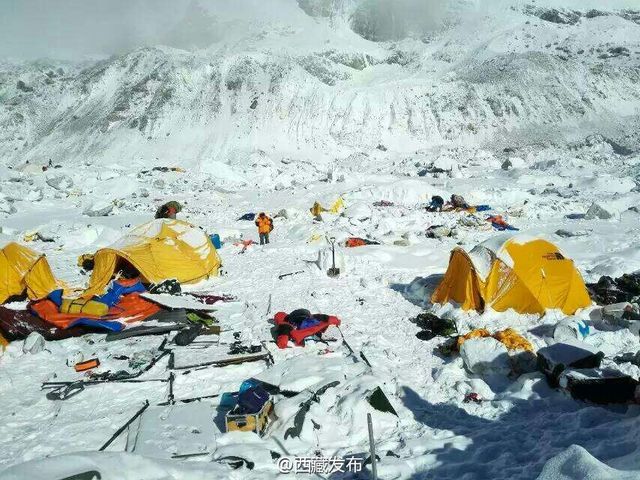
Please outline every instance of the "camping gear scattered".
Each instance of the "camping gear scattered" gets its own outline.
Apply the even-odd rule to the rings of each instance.
[[[176,219],[176,214],[181,212],[183,208],[181,204],[176,201],[169,201],[158,208],[155,214],[155,219]]]
[[[639,367],[640,367],[640,349],[637,353],[627,353],[617,356],[613,359],[617,364],[626,363],[630,363]]]
[[[215,410],[210,402],[189,402],[187,403],[152,406],[145,411],[128,428],[125,451],[146,457],[163,459],[178,458],[184,458],[212,453],[215,449],[215,440],[221,433],[214,421]]]
[[[123,330],[125,323],[132,323],[143,320],[159,312],[161,308],[149,301],[142,298],[136,293],[132,293],[121,296],[116,304],[109,308],[107,315],[91,315],[83,313],[72,314],[68,313],[60,313],[58,307],[54,301],[48,298],[29,304],[29,309],[43,320],[53,326],[60,328],[67,328],[75,326],[87,326],[115,331]]]
[[[595,302],[601,305],[606,305],[624,302],[630,302],[637,303],[640,298],[640,271],[628,274],[624,274],[620,277],[614,279],[608,276],[603,276],[594,284],[586,284],[591,296]]]
[[[157,283],[173,278],[182,284],[194,283],[218,275],[221,261],[216,249],[203,231],[183,221],[164,219],[157,219],[135,228],[109,247],[98,250],[94,256],[94,267],[87,290],[83,296],[101,294],[121,265],[126,264],[133,265],[145,283]]]
[[[373,203],[373,206],[380,207],[387,207],[394,206],[394,203],[390,201],[382,200],[381,201],[377,201]]]
[[[338,214],[344,207],[344,203],[342,197],[339,197],[333,204],[329,209],[327,209],[321,205],[318,201],[314,202],[313,206],[310,208],[310,212],[316,221],[322,221],[321,213],[327,212],[333,214]]]
[[[436,239],[454,236],[455,230],[442,225],[432,225],[427,228],[425,232],[425,237]]]
[[[178,370],[197,369],[207,367],[221,367],[264,360],[264,361],[268,360],[268,355],[264,353],[260,353],[256,354],[232,355],[222,354],[219,357],[209,360],[196,363],[191,358],[186,360],[182,364],[182,359],[178,358],[178,362],[176,365],[176,356],[174,355],[173,365],[169,365],[171,369]]]
[[[107,315],[109,308],[106,304],[99,301],[88,299],[78,298],[80,299],[62,299],[60,310],[61,313],[76,314],[87,314],[97,316],[103,316]]]
[[[476,329],[471,331],[464,335],[458,337],[457,342],[458,350],[468,339],[479,338],[486,338],[491,337],[503,344],[508,350],[521,350],[533,352],[533,347],[530,342],[511,328],[506,329],[492,334],[486,329]]]
[[[219,234],[211,234],[209,237],[211,241],[216,249],[221,249],[223,244],[220,238]]]
[[[559,379],[562,372],[566,369],[580,369],[599,368],[604,357],[603,353],[596,350],[592,347],[582,342],[573,342],[567,341],[563,343],[558,343],[538,349],[537,355],[538,369],[545,375],[550,386],[556,388],[559,384]]]
[[[81,362],[77,363],[73,366],[76,372],[81,372],[96,368],[100,366],[100,361],[98,358],[94,358]]]
[[[169,172],[170,171],[182,173],[186,173],[184,169],[180,167],[175,167],[157,166],[152,168],[152,171],[159,171],[165,173]],[[177,202],[173,201],[166,203],[169,204],[177,204]],[[147,173],[146,171],[142,171],[141,173]]]
[[[280,280],[287,277],[297,275],[305,272],[301,270],[300,271],[292,272],[284,274],[279,275],[278,278]]]
[[[340,275],[340,269],[336,268],[335,257],[335,239],[336,238],[332,237],[329,240],[331,245],[332,253],[332,267],[327,271],[327,275],[332,278],[334,278]]]
[[[46,393],[46,398],[51,401],[63,401],[73,397],[80,393],[84,390],[85,386],[83,382],[73,382],[66,385],[61,385],[56,387],[50,391]]]
[[[258,411],[252,412],[243,411],[239,403],[230,411],[225,414],[225,427],[227,432],[236,431],[240,431],[244,432],[251,431],[261,435],[263,434],[268,423],[268,417],[273,408],[273,401],[269,398],[261,407]]]
[[[31,332],[37,332],[49,341],[81,336],[96,330],[89,327],[78,326],[65,329],[54,327],[35,315],[26,310],[15,310],[0,306],[0,334],[9,341],[21,340],[27,337]]]
[[[149,406],[149,401],[146,399],[144,405],[135,413],[133,417],[132,417],[110,437],[108,441],[100,447],[98,451],[103,451],[107,448],[121,435],[136,419],[142,415]]]
[[[168,333],[186,328],[186,325],[182,324],[172,324],[170,325],[162,325],[158,326],[156,325],[152,326],[144,325],[125,329],[121,331],[108,333],[105,339],[108,342],[110,342],[138,336],[159,335],[163,335]]]
[[[301,403],[299,409],[294,418],[293,426],[289,427],[284,434],[284,439],[286,440],[290,437],[295,438],[300,436],[306,415],[309,410],[312,403],[314,402],[319,403],[319,397],[323,394],[330,388],[333,388],[341,383],[338,381],[332,381],[313,392],[309,398]]]
[[[10,299],[23,296],[25,292],[29,299],[34,300],[46,297],[51,291],[60,288],[59,282],[54,277],[45,255],[36,252],[24,246],[11,242],[4,246],[0,251],[0,305],[5,303]]]
[[[181,294],[182,290],[180,283],[175,279],[168,279],[156,284],[151,284],[148,288],[148,292],[152,294],[162,294],[177,295]]]
[[[181,331],[174,337],[173,341],[176,345],[181,346],[186,346],[192,343],[202,332],[204,326],[201,324],[195,324]]]
[[[182,309],[198,311],[214,311],[218,308],[212,305],[208,305],[199,301],[194,297],[185,295],[179,296],[161,293],[155,294],[146,292],[139,295],[141,297],[165,308],[174,309]]]
[[[371,466],[371,475],[373,480],[377,480],[377,467],[376,463],[377,459],[375,451],[374,433],[373,432],[372,418],[370,413],[367,413],[367,418],[369,441],[370,450]]]
[[[254,213],[247,213],[238,218],[238,221],[254,221],[256,214]]]
[[[441,212],[443,208],[445,203],[443,198],[440,196],[436,195],[431,197],[431,199],[430,204],[426,207],[426,211],[429,212]]]
[[[149,379],[143,380],[138,378],[143,374],[150,370],[155,364],[170,353],[170,350],[166,349],[167,340],[166,337],[158,347],[158,353],[149,362],[146,366],[135,373],[130,373],[126,371],[120,371],[113,373],[109,371],[96,374],[92,374],[86,379],[75,381],[54,381],[42,383],[41,389],[53,389],[59,393],[66,389],[80,388],[81,391],[86,386],[113,382],[120,383],[164,382],[168,381],[165,379]],[[50,394],[56,397],[56,393],[48,392],[47,399],[61,399],[59,398],[50,398]]]
[[[378,385],[373,391],[367,398],[368,403],[375,409],[382,412],[392,413],[394,416],[399,416],[380,387]]]
[[[242,249],[237,254],[241,254],[245,253],[249,246],[250,246],[257,243],[250,239],[248,240],[243,240],[239,242],[236,242],[232,245],[237,246],[242,246]]]
[[[236,296],[228,295],[215,295],[207,294],[189,293],[189,295],[195,297],[199,301],[207,305],[212,305],[219,302],[231,302],[237,300]]]
[[[349,237],[345,242],[345,246],[349,248],[353,248],[362,246],[373,245],[380,245],[380,243],[378,242],[358,237]]]
[[[573,315],[577,309],[589,306],[591,301],[581,276],[571,259],[565,257],[556,246],[545,240],[521,236],[500,236],[492,238],[468,252],[460,248],[453,249],[448,268],[442,281],[431,297],[431,302],[442,304],[453,301],[459,303],[465,311],[471,309],[483,311],[487,306],[501,313],[511,308],[520,313],[534,313],[543,314],[547,308],[558,308],[568,315]]]
[[[450,198],[449,204],[451,208],[456,209],[466,209],[470,208],[470,204],[460,195],[454,194],[452,194]]]
[[[247,386],[247,382],[243,382],[239,390],[239,393],[237,399],[237,407],[238,405],[237,413],[254,413],[260,411],[264,405],[270,398],[269,393],[257,382],[253,382]]]
[[[614,369],[601,369],[593,368],[591,369],[584,369],[566,370],[560,375],[558,383],[562,389],[569,392],[574,399],[601,404],[626,403],[636,401],[636,390],[640,384],[638,381],[626,374]]]
[[[482,403],[482,399],[479,394],[475,392],[471,392],[471,393],[466,394],[463,400],[463,403],[471,403],[471,402],[479,404]]]
[[[586,324],[584,320],[574,316],[569,316],[557,323],[554,328],[553,337],[556,341],[561,342],[567,340],[583,340],[590,334],[590,327]]]
[[[438,336],[443,336],[447,337],[458,333],[457,327],[454,321],[450,319],[443,319],[427,312],[425,312],[410,320],[423,330],[416,335],[416,337],[422,340],[430,340]]]
[[[283,312],[277,312],[274,316],[276,343],[280,349],[287,348],[289,340],[293,340],[296,346],[303,346],[306,339],[315,336],[321,337],[330,325],[340,326],[340,320],[336,317],[323,314],[311,314],[309,310],[303,309],[293,310],[290,314]]]
[[[499,231],[503,231],[507,230],[514,231],[520,230],[507,223],[501,215],[492,215],[488,217],[487,216],[486,221],[489,222],[493,227],[493,228]]]
[[[391,413],[398,417],[397,411],[393,407],[382,389],[378,385],[367,399],[371,406],[379,411]],[[365,355],[364,352],[360,351],[359,356],[356,356],[354,351],[347,341],[342,331],[338,325],[337,328],[342,338],[343,343],[347,349],[354,362],[362,361],[366,364],[369,371],[373,375],[373,367]]]

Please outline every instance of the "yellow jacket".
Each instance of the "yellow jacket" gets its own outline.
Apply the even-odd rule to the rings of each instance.
[[[255,221],[255,224],[258,228],[258,232],[261,234],[270,233],[273,229],[273,222],[271,218],[265,215],[264,217],[258,216]]]

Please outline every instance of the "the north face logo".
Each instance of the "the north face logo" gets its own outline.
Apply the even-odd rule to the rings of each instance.
[[[565,258],[561,253],[557,252],[551,252],[553,253],[548,253],[542,256],[547,260],[565,260]]]

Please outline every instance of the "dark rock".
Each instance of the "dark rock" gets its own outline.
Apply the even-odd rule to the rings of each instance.
[[[19,80],[16,85],[16,88],[22,91],[22,92],[29,93],[34,91],[34,89],[33,88],[26,85],[24,81],[20,80]]]

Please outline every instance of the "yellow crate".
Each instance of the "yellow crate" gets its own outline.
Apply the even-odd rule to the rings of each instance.
[[[259,412],[252,414],[235,413],[238,407],[237,406],[225,415],[226,432],[235,431],[252,431],[259,434],[263,432],[268,422],[268,416],[274,406],[272,400],[268,400]]]

